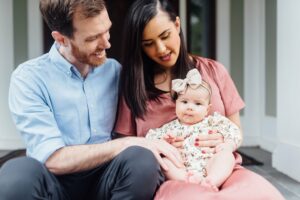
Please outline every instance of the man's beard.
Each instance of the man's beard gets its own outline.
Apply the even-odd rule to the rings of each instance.
[[[102,64],[106,61],[106,55],[105,55],[100,58],[99,58],[95,55],[87,54],[81,51],[80,51],[78,47],[72,43],[71,44],[72,50],[72,54],[75,59],[81,63],[90,65],[92,67],[97,67]],[[105,53],[105,50],[104,52],[99,50],[98,52]],[[96,50],[95,52],[97,52]]]

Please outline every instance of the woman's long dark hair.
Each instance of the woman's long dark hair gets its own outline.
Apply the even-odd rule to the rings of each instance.
[[[120,93],[124,98],[134,117],[138,117],[142,118],[147,111],[146,102],[149,99],[157,99],[158,95],[162,94],[163,92],[156,88],[154,82],[154,69],[157,64],[148,57],[142,50],[142,37],[144,29],[148,22],[157,15],[159,9],[160,10],[168,14],[171,21],[175,23],[177,15],[168,0],[136,0],[130,8],[124,24],[123,43],[122,56],[121,63],[123,67],[122,68],[120,84]],[[180,31],[180,38],[181,42],[179,56],[175,65],[172,69],[172,78],[184,78],[189,70],[193,68],[193,64],[190,60],[184,41],[185,41],[181,30]]]

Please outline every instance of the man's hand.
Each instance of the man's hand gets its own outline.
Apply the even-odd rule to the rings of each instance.
[[[168,169],[167,165],[165,163],[162,158],[162,157],[166,157],[167,158],[175,164],[173,165],[175,165],[180,168],[184,167],[179,151],[173,146],[163,140],[152,140],[139,137],[128,137],[124,138],[125,142],[125,146],[124,147],[126,148],[130,146],[140,146],[150,150],[154,155],[163,169],[163,170],[167,171]]]

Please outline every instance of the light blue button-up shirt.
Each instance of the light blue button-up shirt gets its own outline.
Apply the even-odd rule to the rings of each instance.
[[[11,111],[13,119],[27,146],[27,155],[37,159],[44,163],[50,155],[58,149],[65,146],[83,144],[101,143],[110,140],[116,114],[118,99],[118,86],[120,70],[120,65],[115,59],[109,59],[99,67],[92,69],[84,80],[78,70],[59,53],[54,43],[49,53],[35,59],[27,61],[19,66],[12,74],[9,92],[9,107]]]

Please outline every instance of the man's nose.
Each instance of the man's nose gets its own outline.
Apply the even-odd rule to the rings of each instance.
[[[109,41],[110,37],[109,33],[107,34],[105,34],[101,37],[100,37],[98,45],[99,48],[104,49],[109,49],[111,47],[111,43]]]

